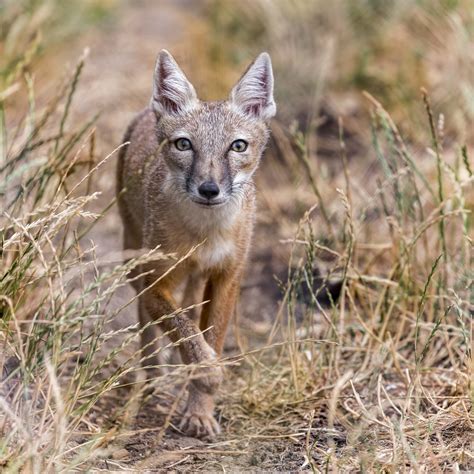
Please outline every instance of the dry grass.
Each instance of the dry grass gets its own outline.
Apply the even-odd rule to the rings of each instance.
[[[302,218],[295,239],[286,242],[293,247],[282,309],[275,324],[283,330],[287,343],[249,358],[247,372],[239,377],[241,390],[227,393],[234,403],[224,405],[224,413],[239,433],[258,433],[259,438],[283,436],[297,441],[296,446],[305,450],[306,464],[316,469],[385,471],[409,468],[426,472],[435,472],[450,468],[468,469],[473,467],[472,358],[472,235],[470,210],[473,203],[473,174],[458,154],[443,155],[439,141],[440,131],[434,128],[433,149],[415,154],[407,149],[386,111],[376,102],[373,108],[375,145],[380,162],[378,169],[359,170],[360,164],[348,163],[341,142],[341,175],[330,182],[320,180],[316,185],[322,200],[312,192],[310,182],[298,196],[301,201],[318,203]],[[339,299],[324,307],[317,298],[327,291],[314,271],[323,264],[328,278],[341,277],[342,287]],[[284,167],[294,169],[298,162],[287,161]]]
[[[231,367],[219,398],[219,414],[226,433],[213,444],[202,446],[175,444],[174,415],[179,408],[190,369],[181,367],[147,384],[139,376],[140,359],[136,343],[139,332],[133,320],[121,329],[109,329],[129,300],[116,307],[110,301],[127,286],[127,272],[145,259],[166,258],[156,250],[121,264],[119,255],[97,258],[97,248],[87,238],[115,202],[98,212],[90,211],[98,197],[95,180],[115,152],[97,158],[94,110],[85,123],[70,123],[85,56],[56,89],[55,97],[36,98],[31,74],[40,48],[37,25],[54,25],[41,3],[22,12],[13,1],[2,18],[1,58],[0,111],[1,158],[0,163],[0,299],[3,375],[0,398],[1,421],[0,462],[4,471],[66,471],[89,468],[215,470],[411,471],[473,470],[472,308],[473,300],[472,209],[474,205],[472,150],[466,136],[473,87],[469,79],[473,19],[466,2],[440,2],[436,8],[416,2],[400,2],[388,12],[377,11],[379,2],[360,2],[360,10],[343,2],[221,2],[208,4],[212,16],[192,33],[208,41],[210,56],[203,63],[191,62],[200,71],[207,95],[219,94],[235,77],[236,65],[257,49],[269,48],[275,63],[282,120],[274,124],[273,144],[260,172],[261,210],[257,234],[264,234],[288,267],[279,310],[269,326],[258,320],[267,341],[256,346],[237,331],[241,351],[221,361]],[[394,113],[395,119],[368,93],[361,99],[352,92],[364,88],[372,92]],[[414,40],[421,51],[421,59],[408,47]],[[419,94],[420,85],[430,86],[430,94]],[[22,121],[18,115],[23,103],[27,113]],[[89,2],[104,9],[108,2]],[[149,451],[158,451],[157,461]]]

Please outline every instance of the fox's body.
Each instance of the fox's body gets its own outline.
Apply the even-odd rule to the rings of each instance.
[[[152,288],[141,296],[139,304],[141,326],[174,312],[180,306],[185,307],[205,301],[200,317],[193,311],[160,320],[159,324],[175,341],[188,338],[179,345],[183,362],[199,364],[211,363],[221,354],[228,322],[234,311],[242,274],[250,243],[255,212],[255,192],[252,178],[268,138],[267,120],[274,114],[275,108],[272,95],[273,79],[268,55],[262,54],[233,89],[230,100],[223,102],[202,102],[197,99],[193,88],[169,54],[163,51],[158,58],[151,105],[135,118],[127,130],[125,141],[130,143],[120,154],[117,178],[120,211],[124,225],[124,248],[129,249],[153,248],[160,246],[161,252],[182,257],[195,250],[174,269],[155,283],[175,262],[160,260],[139,270],[154,270],[152,274],[134,282],[137,292],[152,284]],[[182,427],[197,435],[213,435],[220,429],[213,417],[213,395],[222,377],[218,366],[201,369],[200,376],[190,385],[187,411],[183,419]],[[156,365],[153,325],[143,330],[142,343],[147,365]],[[178,306],[172,294],[185,280],[186,284],[184,299]],[[204,290],[199,281],[205,281]]]

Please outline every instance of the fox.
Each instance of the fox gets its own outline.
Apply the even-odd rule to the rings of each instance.
[[[178,347],[183,364],[198,364],[198,374],[189,381],[186,407],[179,423],[180,430],[191,436],[211,439],[220,433],[220,427],[214,415],[215,405],[214,397],[223,379],[223,368],[216,363],[222,354],[227,327],[234,313],[251,241],[256,213],[256,191],[253,179],[270,136],[270,121],[276,112],[273,90],[274,77],[269,53],[263,52],[250,65],[232,89],[228,98],[221,101],[200,101],[194,87],[168,51],[162,50],[157,57],[153,78],[152,96],[149,105],[132,120],[126,131],[118,158],[116,187],[119,211],[123,226],[123,246],[125,250],[151,249],[159,247],[162,252],[184,258],[170,271],[170,262],[166,260],[150,262],[134,270],[137,276],[132,283],[138,293],[138,317],[141,328],[142,361],[147,368],[158,366],[156,335],[157,325]],[[184,286],[182,309],[201,302],[200,310],[178,311],[177,292]]]

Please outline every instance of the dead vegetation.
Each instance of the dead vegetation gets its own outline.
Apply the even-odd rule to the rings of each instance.
[[[0,309],[2,316],[2,357],[0,462],[4,471],[68,471],[72,469],[281,470],[344,471],[459,471],[473,469],[472,313],[473,309],[472,209],[474,205],[472,147],[468,124],[472,117],[472,84],[469,77],[473,19],[466,2],[439,2],[438,7],[405,1],[389,12],[371,11],[379,2],[332,3],[295,1],[289,2],[211,2],[190,34],[207,39],[211,57],[190,61],[190,67],[201,72],[201,82],[216,85],[205,94],[216,95],[254,50],[270,49],[276,69],[281,117],[274,125],[273,142],[259,175],[260,207],[253,258],[256,272],[250,272],[242,297],[240,321],[234,332],[239,347],[226,351],[227,379],[221,390],[218,410],[225,433],[211,444],[182,437],[174,426],[173,412],[180,409],[188,370],[180,367],[149,383],[140,379],[136,321],[128,319],[119,329],[111,324],[133,305],[127,297],[117,304],[115,298],[126,291],[127,271],[143,259],[165,258],[156,251],[122,264],[120,253],[103,252],[90,240],[115,204],[98,196],[100,176],[109,177],[115,150],[98,151],[94,109],[83,122],[70,124],[85,57],[47,100],[37,99],[31,75],[39,49],[35,32],[43,17],[34,10],[2,16],[1,51],[11,51],[1,59],[0,118],[1,151],[0,170],[0,253]],[[418,60],[411,45],[415,35],[422,55]],[[27,38],[12,49],[12,38]],[[28,110],[22,121],[17,111]]]

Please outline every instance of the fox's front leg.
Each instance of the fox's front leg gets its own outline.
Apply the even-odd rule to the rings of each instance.
[[[198,369],[189,388],[189,396],[186,413],[181,426],[190,434],[200,436],[213,436],[219,432],[219,427],[213,416],[213,404],[212,395],[216,390],[222,380],[221,368],[211,365],[216,359],[216,352],[205,339],[195,322],[186,314],[178,314],[171,316],[176,310],[176,305],[170,292],[166,287],[155,285],[143,295],[145,307],[149,316],[158,321],[162,329],[168,333],[168,337],[174,342],[179,342],[179,348],[183,362],[187,364],[211,364],[208,368]],[[153,279],[147,279],[146,283],[147,287],[153,284]],[[201,397],[194,397],[194,393],[200,393]]]
[[[215,271],[210,277],[206,285],[204,300],[211,300],[203,308],[200,327],[202,331],[207,330],[204,334],[207,341],[213,347],[218,357],[222,353],[227,327],[230,319],[234,313],[236,300],[239,288],[240,278],[240,271]],[[193,434],[199,435],[205,432],[216,435],[220,430],[212,415],[214,410],[214,401],[212,393],[202,391],[198,385],[190,388],[186,413],[181,426]]]
[[[205,339],[197,325],[187,314],[181,313],[175,314],[177,306],[168,288],[158,285],[153,285],[153,279],[146,278],[146,287],[153,286],[143,295],[145,308],[152,319],[157,321],[162,330],[168,333],[168,337],[175,343],[179,343],[179,348],[183,362],[187,364],[201,364],[213,362],[216,358],[215,350],[211,346]],[[215,367],[203,370],[199,372],[193,382],[202,391],[208,393],[214,393],[221,380],[220,368]]]

